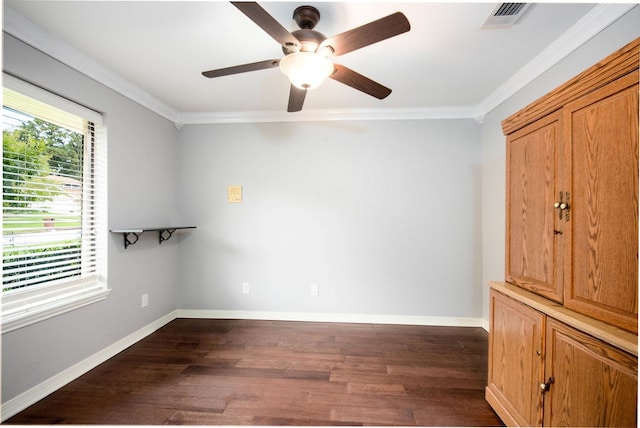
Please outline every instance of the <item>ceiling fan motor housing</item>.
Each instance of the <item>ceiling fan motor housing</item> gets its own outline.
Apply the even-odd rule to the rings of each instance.
[[[308,29],[300,29],[302,30],[297,30],[291,33],[300,43],[299,51],[306,52],[315,52],[317,48],[326,38],[323,34],[317,31]],[[288,45],[283,45],[282,49],[285,54],[297,52],[295,48],[291,49]]]

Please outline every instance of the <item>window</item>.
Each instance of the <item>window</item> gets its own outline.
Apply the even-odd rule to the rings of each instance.
[[[7,75],[4,76],[2,125],[3,129],[3,252],[2,333],[6,332],[106,298],[109,291],[106,284],[106,135],[100,114]]]

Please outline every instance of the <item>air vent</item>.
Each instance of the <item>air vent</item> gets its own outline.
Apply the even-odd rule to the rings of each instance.
[[[499,3],[493,10],[481,28],[485,29],[508,28],[515,24],[523,15],[531,4],[526,3]]]

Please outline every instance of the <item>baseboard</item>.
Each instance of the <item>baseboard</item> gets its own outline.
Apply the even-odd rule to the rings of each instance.
[[[149,324],[93,355],[85,359],[14,398],[2,403],[0,420],[4,421],[23,410],[99,365],[144,338],[169,322],[176,318],[177,311],[174,311]]]
[[[479,318],[445,317],[401,315],[365,314],[321,313],[291,312],[251,311],[227,310],[205,310],[179,309],[175,318],[200,318],[223,319],[240,319],[263,320],[322,322],[359,323],[416,325],[435,326],[447,326],[484,327],[485,321]]]

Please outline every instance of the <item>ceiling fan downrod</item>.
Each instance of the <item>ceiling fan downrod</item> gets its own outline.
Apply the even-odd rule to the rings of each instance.
[[[317,24],[320,19],[320,15],[319,11],[315,8],[311,6],[305,5],[306,6],[301,6],[295,9],[293,14],[293,18],[297,24],[301,29],[313,29]]]

